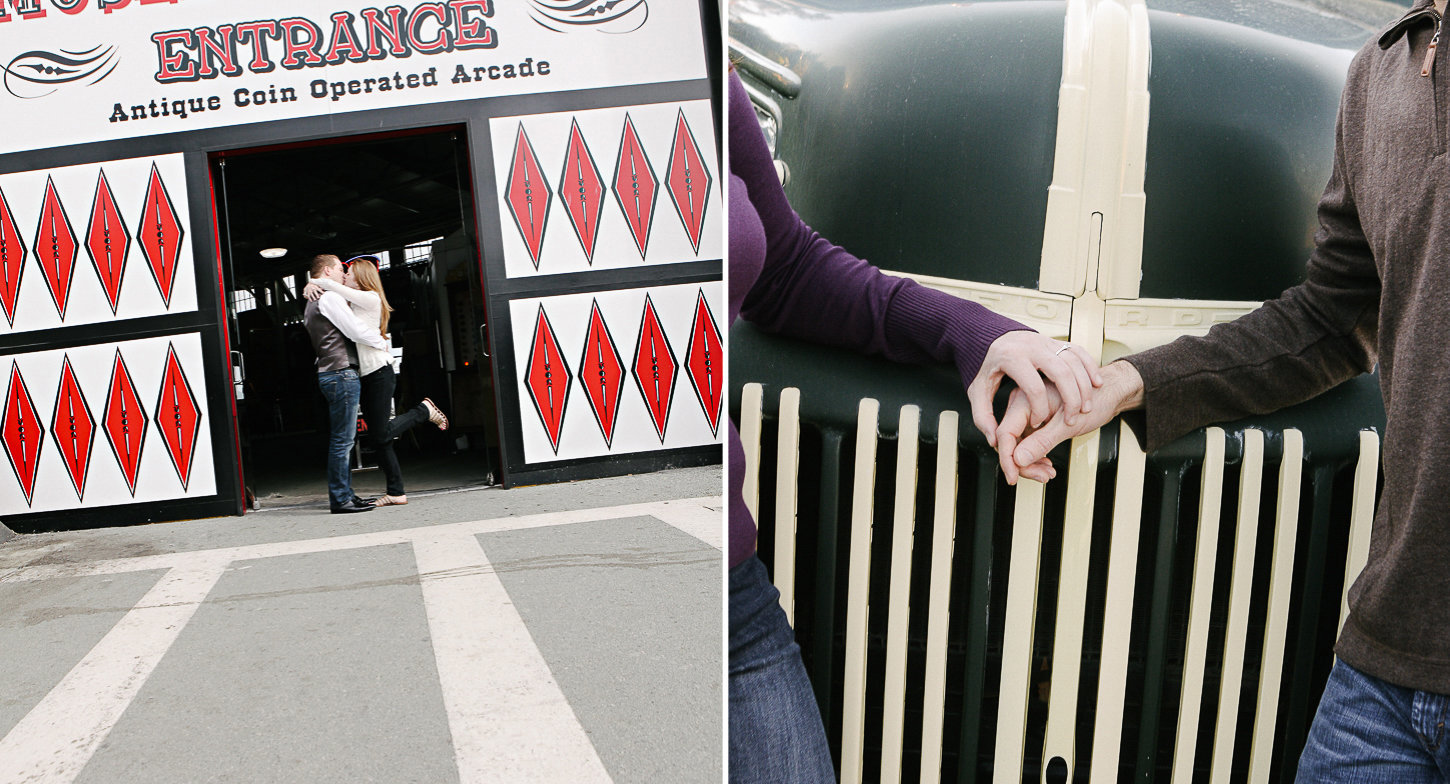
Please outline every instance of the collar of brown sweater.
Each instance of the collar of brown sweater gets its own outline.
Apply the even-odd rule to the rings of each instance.
[[[1408,11],[1393,24],[1383,31],[1378,39],[1378,43],[1381,49],[1388,49],[1408,29],[1421,22],[1427,23],[1443,15],[1447,0],[1416,0]]]

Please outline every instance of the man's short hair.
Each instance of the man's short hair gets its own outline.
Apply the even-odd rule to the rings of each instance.
[[[310,272],[310,278],[316,278],[321,277],[324,270],[341,262],[338,256],[331,254],[321,254],[314,257],[311,263]]]

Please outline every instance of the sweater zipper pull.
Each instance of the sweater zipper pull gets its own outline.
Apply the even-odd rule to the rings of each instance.
[[[1426,56],[1422,68],[1421,77],[1430,77],[1434,66],[1434,57],[1437,48],[1441,30],[1441,20],[1437,20],[1435,32],[1429,44]]]

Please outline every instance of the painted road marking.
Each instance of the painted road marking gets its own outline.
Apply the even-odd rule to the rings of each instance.
[[[473,535],[633,517],[652,517],[678,528],[717,549],[724,549],[720,527],[720,496],[696,498],[498,518],[288,542],[279,542],[73,564],[52,564],[18,567],[0,573],[0,583],[44,580],[173,568],[186,564],[199,557],[224,561],[246,560],[398,544],[452,535]],[[707,515],[713,515],[713,521],[702,522]]]
[[[724,520],[723,507],[717,499],[691,499],[684,501],[668,501],[657,504],[652,516],[700,540],[710,546],[723,552],[724,546]]]
[[[165,569],[169,570],[132,610],[0,741],[0,781],[22,784],[68,784],[79,775],[228,566],[238,561],[409,543],[414,547],[433,646],[462,784],[486,781],[611,781],[610,777],[476,539],[479,534],[647,516],[679,529],[718,550],[724,550],[719,496],[489,519],[408,529],[71,564],[33,565],[0,572],[0,584]]]
[[[455,534],[413,541],[437,667],[462,784],[482,782],[607,782],[612,781],[579,721],[556,682],[522,619],[475,536]]]
[[[171,569],[116,625],[0,742],[0,781],[22,784],[73,782],[106,737],[224,571],[225,563],[217,559],[199,559],[188,565]]]

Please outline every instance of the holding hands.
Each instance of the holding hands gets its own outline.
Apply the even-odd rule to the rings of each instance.
[[[1000,464],[1008,483],[1015,485],[1020,477],[1046,482],[1057,475],[1047,453],[1062,441],[1094,431],[1119,414],[1142,405],[1143,381],[1133,364],[1120,360],[1101,368],[1086,349],[1028,330],[1004,333],[991,344],[975,377],[967,389],[975,425],[998,452]],[[992,402],[1005,377],[1016,382],[1001,422],[995,419]]]
[[[1048,385],[1044,393],[1052,415],[1043,418],[1033,400],[1033,394],[1019,387],[1011,392],[1007,409],[1001,422],[996,424],[996,442],[1001,466],[1009,484],[1015,484],[1019,476],[1045,482],[1057,474],[1046,454],[1060,442],[1098,429],[1120,413],[1142,405],[1143,383],[1136,367],[1120,359],[1098,370],[1101,382],[1084,397],[1081,406],[1071,406],[1058,388]]]
[[[1084,349],[1029,330],[1020,330],[1003,334],[990,345],[976,376],[967,389],[975,423],[993,447],[997,445],[997,423],[993,415],[992,401],[1004,378],[1009,377],[1015,382],[1034,423],[1041,424],[1058,409],[1075,422],[1077,414],[1091,411],[1093,390],[1103,384],[1101,372],[1093,359]],[[1056,397],[1049,398],[1048,386],[1056,390]]]
[[[1080,347],[1059,341],[1030,330],[1020,330],[1004,333],[990,345],[976,376],[967,389],[975,424],[986,437],[989,444],[1001,450],[1001,427],[994,418],[993,400],[1004,378],[1011,378],[1016,384],[1008,414],[1019,408],[1023,422],[1010,433],[1016,444],[1029,422],[1036,428],[1060,417],[1068,427],[1076,426],[1099,405],[1095,392],[1104,382],[1102,371],[1089,353]],[[1008,476],[1015,482],[1015,472]],[[1051,471],[1050,462],[1045,469]]]

